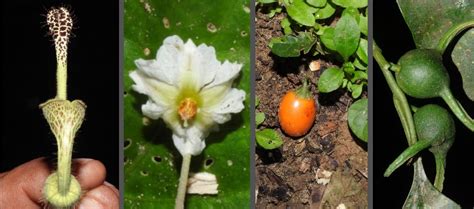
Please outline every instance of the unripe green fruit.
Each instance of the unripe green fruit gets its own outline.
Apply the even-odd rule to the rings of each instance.
[[[401,69],[396,74],[396,79],[399,86],[407,95],[421,99],[439,97],[444,90],[449,90],[450,79],[447,71],[444,67],[441,54],[434,50],[428,49],[414,49],[404,54],[400,59],[398,63]]]
[[[426,140],[431,142],[432,147],[438,146],[444,143],[446,140],[453,141],[455,134],[455,124],[453,119],[450,113],[445,109],[437,105],[432,104],[428,104],[418,109],[414,115],[414,120],[417,136],[419,140]]]

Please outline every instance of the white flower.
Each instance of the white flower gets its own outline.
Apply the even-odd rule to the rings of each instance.
[[[217,127],[216,124],[221,124],[229,121],[231,117],[230,113],[239,113],[244,107],[245,92],[232,87],[232,83],[239,73],[242,65],[226,61],[222,63],[217,60],[214,48],[203,44],[197,46],[189,39],[185,44],[177,35],[166,38],[157,53],[156,59],[150,60],[137,59],[135,63],[138,69],[129,74],[135,83],[132,88],[138,92],[147,95],[149,99],[142,107],[143,114],[152,119],[162,118],[173,133],[172,137],[176,147],[182,155],[188,154],[199,155],[205,147],[205,139],[212,128]]]

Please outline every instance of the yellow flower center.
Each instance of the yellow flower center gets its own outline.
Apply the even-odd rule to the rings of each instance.
[[[179,114],[181,119],[186,123],[188,122],[186,121],[193,119],[197,112],[198,107],[197,106],[197,102],[193,99],[188,97],[188,98],[183,99],[179,104],[178,110],[178,114]]]

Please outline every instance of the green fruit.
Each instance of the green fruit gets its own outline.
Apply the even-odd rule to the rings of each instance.
[[[417,110],[413,117],[418,140],[417,142],[406,149],[393,161],[385,171],[384,176],[388,177],[394,171],[408,160],[413,157],[421,151],[427,148],[435,155],[437,170],[437,174],[435,182],[435,187],[441,190],[444,179],[444,169],[446,156],[454,141],[455,135],[455,124],[451,115],[447,110],[440,106],[432,104],[428,104],[418,109]]]
[[[426,140],[432,142],[430,146],[438,146],[442,144],[449,139],[454,139],[455,133],[455,124],[453,119],[451,115],[447,110],[440,106],[432,104],[428,104],[418,109],[414,115],[414,121],[418,140]]]
[[[442,191],[443,187],[447,153],[453,144],[455,137],[455,123],[450,113],[445,109],[437,105],[431,105],[426,105],[419,109],[417,111],[414,115],[414,121],[417,134],[419,140],[430,141],[432,146],[429,149],[434,155],[436,166],[436,175],[434,185],[439,191]]]
[[[404,54],[400,59],[398,63],[400,67],[400,71],[396,75],[396,79],[399,86],[404,92],[410,96],[421,99],[426,98],[432,98],[440,96],[443,91],[449,89],[450,80],[449,75],[442,62],[442,55],[435,50],[427,49],[414,49]]]

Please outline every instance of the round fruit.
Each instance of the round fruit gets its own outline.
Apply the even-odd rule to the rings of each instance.
[[[316,106],[315,102],[307,88],[306,81],[301,88],[296,91],[290,91],[285,94],[280,103],[278,115],[280,125],[284,133],[292,137],[298,137],[302,136],[308,132],[311,128],[313,126],[316,114]]]
[[[399,86],[405,93],[413,97],[422,99],[427,98],[432,98],[440,96],[443,91],[449,89],[449,84],[450,82],[449,75],[443,64],[442,58],[441,54],[434,50],[428,49],[414,49],[404,54],[400,59],[398,63],[400,66],[400,71],[396,75],[396,79]]]
[[[449,144],[448,150],[455,136],[455,124],[453,119],[451,115],[447,110],[440,106],[432,104],[428,104],[418,109],[414,115],[414,122],[418,139],[419,140],[426,140],[431,142],[431,146],[437,146],[442,144],[446,141],[448,141],[450,145]]]

